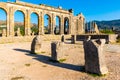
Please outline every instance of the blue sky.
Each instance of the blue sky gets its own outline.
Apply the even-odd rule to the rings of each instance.
[[[74,11],[74,15],[75,15],[81,12],[83,13],[86,19],[86,21],[97,20],[101,20],[99,21],[103,20],[107,20],[120,19],[120,0],[22,0],[20,1],[28,2],[34,4],[44,4],[56,7],[61,6],[63,7],[61,8],[67,9],[71,9],[71,7]],[[2,1],[6,2],[7,0],[0,0],[1,1]],[[8,0],[10,1],[15,1],[13,0]]]

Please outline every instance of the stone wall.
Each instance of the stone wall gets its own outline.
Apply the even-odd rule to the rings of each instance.
[[[16,35],[15,34],[14,29],[14,14],[17,10],[21,11],[24,15],[25,36],[30,36],[31,33],[30,28],[31,28],[30,25],[30,16],[32,13],[36,13],[38,16],[38,26],[39,30],[38,30],[39,35],[42,34],[44,34],[44,15],[47,14],[50,18],[50,34],[53,34],[54,36],[54,31],[56,23],[55,20],[55,19],[57,15],[60,19],[60,34],[64,34],[65,20],[67,18],[69,22],[69,25],[68,34],[80,34],[84,33],[84,22],[85,20],[83,15],[81,14],[80,14],[76,16],[74,16],[72,11],[63,9],[59,7],[57,8],[55,8],[50,6],[44,5],[46,4],[36,5],[32,4],[19,1],[14,2],[16,3],[12,2],[0,2],[0,8],[1,8],[6,12],[7,18],[7,28],[6,33],[7,31],[7,37],[12,36]]]
[[[109,42],[114,43],[117,41],[117,36],[119,35],[115,34],[110,34],[109,37]]]
[[[8,43],[21,42],[32,42],[32,41],[35,36],[17,36],[13,37],[0,37],[0,43]],[[61,41],[61,35],[39,35],[41,36],[43,41]],[[64,35],[65,37],[65,39],[68,39],[72,36],[70,35]]]

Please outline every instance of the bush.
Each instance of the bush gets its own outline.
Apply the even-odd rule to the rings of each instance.
[[[106,29],[100,31],[101,33],[110,34],[115,34],[112,30]]]
[[[24,26],[15,26],[14,29],[15,33],[19,27],[20,28],[20,32],[23,37],[25,35],[25,31]]]
[[[117,43],[120,43],[120,38],[118,38],[117,41]]]
[[[38,30],[39,31],[37,26],[32,26],[34,27],[31,27],[32,34],[34,32],[36,34],[38,34]]]

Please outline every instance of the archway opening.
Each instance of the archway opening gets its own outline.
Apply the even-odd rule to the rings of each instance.
[[[6,29],[7,31],[7,14],[5,10],[1,8],[0,9],[0,36],[5,35],[6,36],[6,31],[7,33]],[[4,30],[5,32],[3,32]]]
[[[60,34],[60,27],[61,29],[60,21],[60,17],[58,16],[56,16],[56,23],[54,31],[54,34]]]
[[[24,20],[24,13],[21,11],[17,10],[14,14],[14,28],[15,36],[22,36],[20,35],[24,36],[25,35],[25,31]]]
[[[64,34],[69,34],[69,20],[66,16],[64,19]]]
[[[39,32],[38,25],[38,14],[37,14],[33,12],[31,15],[31,19],[30,17],[31,22],[30,27],[31,27],[31,31],[32,35],[38,35],[38,30]]]
[[[44,33],[47,34],[51,34],[51,19],[49,15],[47,14],[45,14],[44,17]]]

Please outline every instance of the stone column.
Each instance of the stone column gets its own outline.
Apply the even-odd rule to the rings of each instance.
[[[52,19],[50,15],[48,19],[47,18],[48,22],[48,34],[51,34],[51,25],[52,27],[51,22]]]
[[[85,18],[83,18],[83,24],[82,33],[85,33]]]
[[[64,35],[62,35],[61,38],[61,42],[64,42],[65,40]]]
[[[92,41],[90,40],[86,40],[84,41],[84,45],[85,59],[85,68],[86,72],[93,73],[95,73],[101,75],[108,73],[108,70],[106,66],[105,60],[105,56],[103,52],[103,47],[105,43],[105,40],[103,39],[101,40]]]
[[[42,19],[40,15],[38,17],[38,27],[39,31],[38,29],[38,35],[41,35],[42,33],[41,23],[41,19]]]
[[[7,16],[7,38],[10,34],[10,28],[9,24],[10,25],[9,21],[10,17],[9,19],[9,13],[8,15],[9,11],[8,9]]]
[[[69,30],[68,34],[71,34],[71,28],[72,20],[72,16],[70,16],[69,21]]]
[[[62,14],[61,18],[61,22],[60,25],[61,23],[60,34],[64,34],[64,18]]]
[[[40,34],[44,35],[44,13],[41,12],[39,18],[40,22],[39,20],[40,27],[39,28]]]
[[[55,14],[52,14],[51,23],[52,24],[51,29],[51,34],[54,35],[54,30],[56,26],[55,25],[55,20],[56,22],[55,18]]]
[[[76,39],[76,35],[71,35],[71,44],[75,44]]]
[[[63,55],[62,50],[62,43],[58,42],[52,42],[51,45],[51,56],[53,61],[60,61],[58,60],[62,59]]]
[[[9,28],[10,26],[9,30],[10,36],[14,36],[15,35],[14,32],[14,12],[13,7],[8,8],[10,9],[9,12],[9,17],[8,15],[9,19]]]
[[[25,21],[24,19],[25,23],[25,36],[30,36],[31,35],[30,22],[30,11],[28,10],[26,10],[25,17]]]

